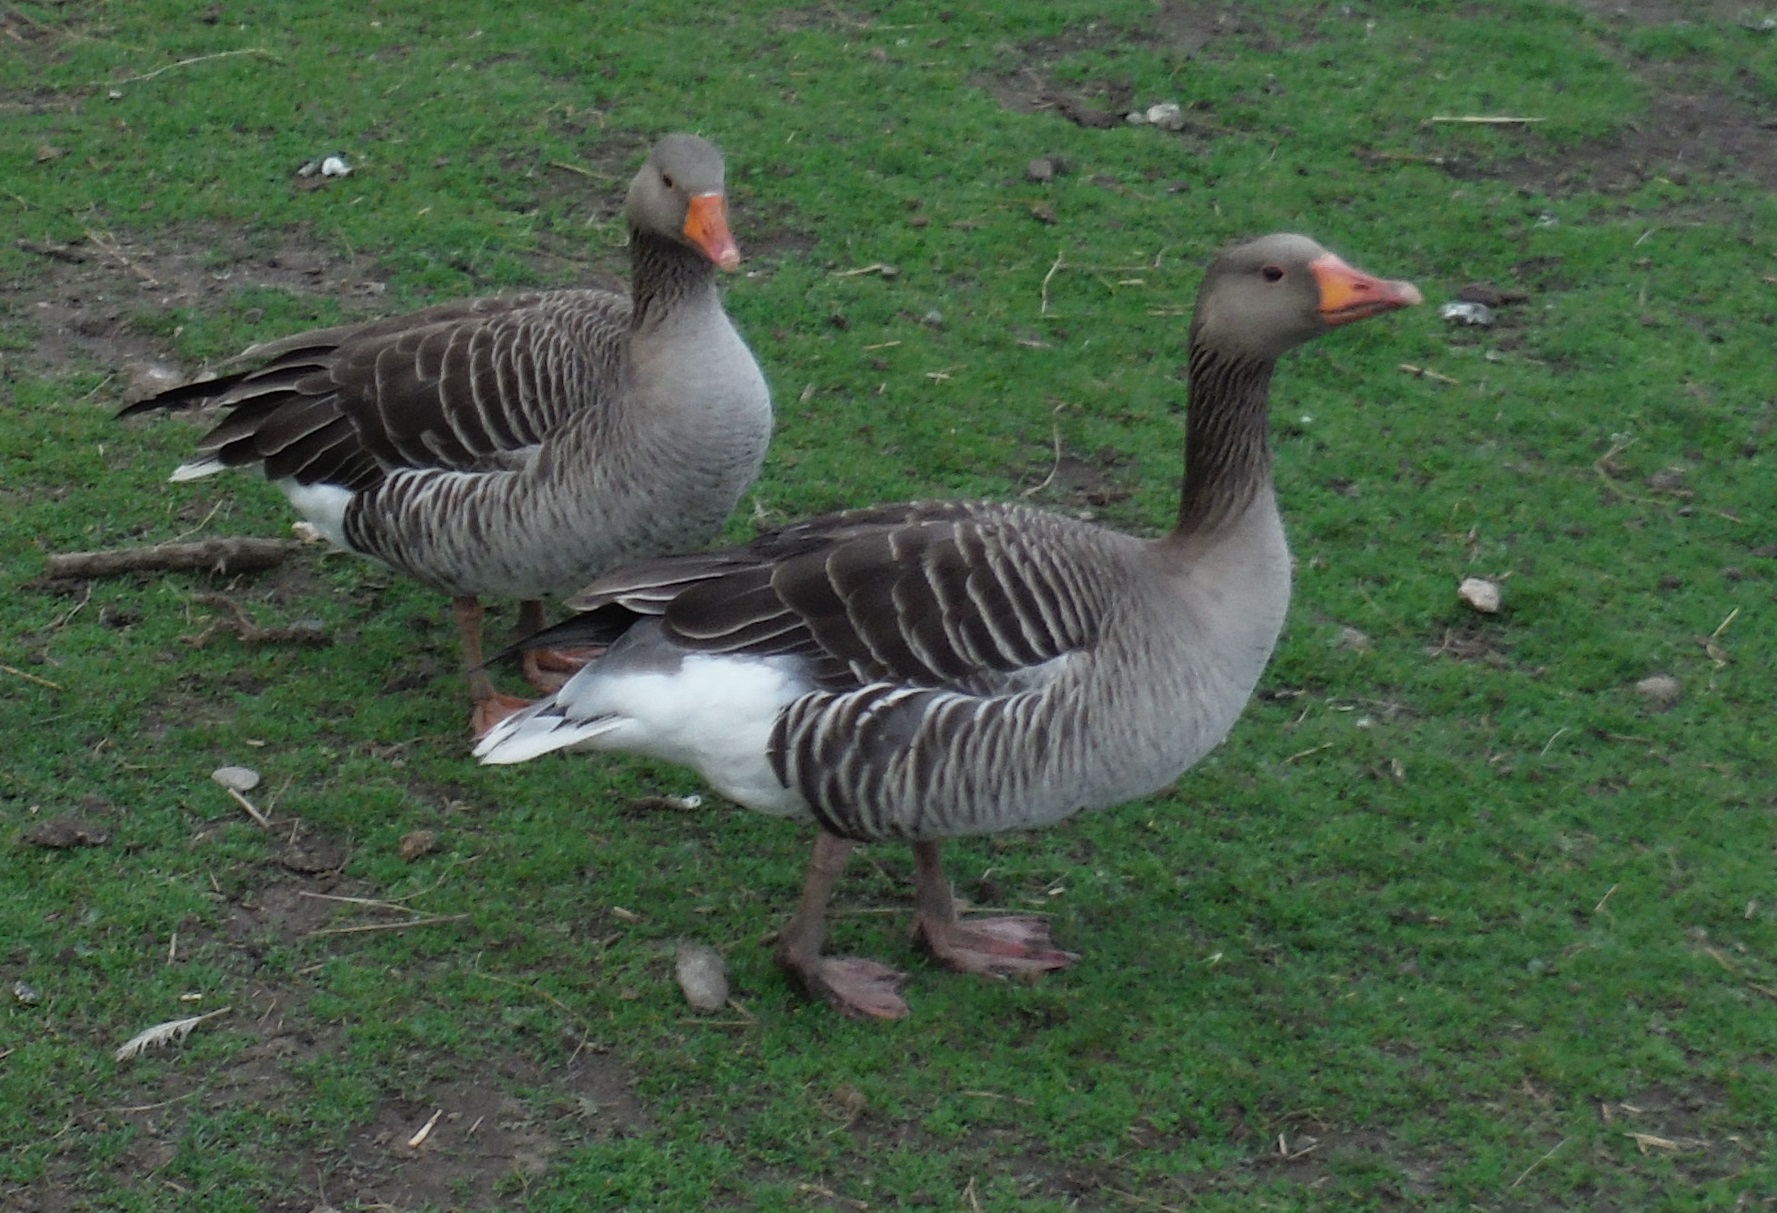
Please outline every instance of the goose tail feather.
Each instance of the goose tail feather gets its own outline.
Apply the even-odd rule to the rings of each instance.
[[[568,715],[562,705],[552,699],[544,701],[505,719],[488,731],[476,744],[472,754],[486,765],[507,765],[519,763],[555,751],[584,745],[623,726],[625,717],[613,715],[577,719]]]

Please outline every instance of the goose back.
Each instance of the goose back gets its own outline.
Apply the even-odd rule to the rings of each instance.
[[[772,670],[768,702],[741,709],[708,692],[674,704],[674,713],[710,712],[707,723],[599,732],[582,744],[640,749],[696,767],[718,789],[764,811],[812,817],[831,833],[854,839],[933,839],[1046,825],[1084,808],[1115,803],[1162,788],[1226,736],[1276,642],[1288,596],[1288,560],[1275,510],[1255,511],[1251,541],[1205,546],[1189,572],[1155,576],[1153,543],[1017,504],[927,503],[841,513],[785,529],[740,550],[647,563],[595,582],[572,601],[588,614],[546,637],[621,635],[640,617],[655,616],[587,675],[583,702],[562,691],[563,713],[588,718],[656,711],[624,693],[626,671],[671,669],[715,655],[735,659],[748,676]],[[759,739],[743,747],[748,759],[708,740],[738,726]],[[1191,592],[1207,578],[1218,583],[1212,595]]]

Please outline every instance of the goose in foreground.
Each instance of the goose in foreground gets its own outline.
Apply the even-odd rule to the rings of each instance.
[[[565,595],[623,562],[697,546],[717,531],[761,468],[773,424],[768,388],[756,361],[721,306],[714,269],[734,270],[740,258],[727,221],[723,158],[713,144],[687,133],[661,138],[630,185],[625,206],[632,264],[631,296],[590,289],[553,290],[454,302],[375,322],[308,332],[255,346],[238,359],[251,367],[174,388],[124,409],[124,415],[202,405],[218,405],[228,413],[198,444],[198,456],[173,472],[175,482],[256,463],[286,494],[297,512],[335,545],[380,560],[453,597],[478,734],[525,701],[498,694],[482,665],[482,596],[519,598],[524,633],[542,628],[542,598]],[[560,654],[527,654],[526,675],[544,691],[560,685]]]
[[[906,1014],[898,972],[870,960],[822,955],[827,902],[856,841],[909,841],[916,859],[914,938],[955,969],[1005,977],[1064,967],[1078,958],[1051,945],[1046,922],[1033,916],[960,918],[939,860],[942,839],[1053,824],[1083,809],[1114,805],[1163,789],[1227,735],[1251,694],[1283,625],[1290,591],[1290,560],[1275,500],[1267,426],[1270,377],[1281,354],[1337,326],[1421,301],[1414,285],[1365,275],[1302,235],[1273,235],[1225,251],[1206,271],[1190,331],[1185,470],[1176,527],[1160,539],[1141,539],[1018,504],[924,502],[845,511],[781,529],[740,548],[645,562],[600,578],[568,602],[582,612],[534,639],[542,643],[609,641],[611,648],[547,699],[495,726],[474,751],[487,763],[513,763],[564,747],[633,751],[693,766],[721,794],[759,812],[813,820],[819,832],[800,903],[777,940],[776,961],[809,991],[850,1015],[895,1018]]]

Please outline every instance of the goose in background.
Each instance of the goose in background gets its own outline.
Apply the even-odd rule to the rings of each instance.
[[[448,303],[392,318],[307,332],[254,346],[234,361],[250,367],[170,389],[125,408],[123,415],[205,405],[227,411],[172,480],[192,480],[227,468],[258,465],[303,518],[335,545],[383,562],[453,597],[477,734],[527,701],[499,694],[482,664],[483,596],[521,599],[521,635],[543,627],[542,599],[565,595],[621,563],[698,546],[715,534],[760,470],[773,426],[769,392],[759,366],[722,307],[714,271],[736,269],[740,257],[727,220],[724,159],[712,143],[691,134],[662,137],[630,184],[625,206],[632,268],[631,295],[591,289],[560,289]],[[568,653],[529,653],[525,673],[540,690],[553,690],[576,664]]]
[[[601,577],[568,602],[580,612],[533,642],[611,644],[551,697],[496,725],[474,751],[486,763],[515,763],[561,748],[631,751],[692,766],[722,795],[760,812],[813,821],[819,832],[799,905],[778,937],[775,960],[808,991],[852,1016],[899,1018],[907,1013],[898,972],[873,960],[823,955],[827,901],[856,842],[908,841],[916,861],[914,938],[942,962],[959,970],[1004,977],[1065,967],[1078,958],[1053,946],[1045,920],[1034,916],[960,917],[939,858],[943,839],[1052,825],[1083,809],[1116,805],[1163,789],[1225,737],[1248,701],[1283,626],[1290,593],[1290,558],[1274,495],[1267,415],[1271,375],[1281,354],[1336,327],[1421,301],[1414,285],[1364,274],[1302,235],[1277,234],[1231,248],[1215,259],[1202,281],[1189,334],[1189,385],[1182,500],[1171,533],[1147,540],[1019,504],[923,502],[841,512],[777,530],[739,548],[644,562]]]

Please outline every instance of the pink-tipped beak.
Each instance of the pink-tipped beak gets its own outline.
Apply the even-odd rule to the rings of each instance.
[[[712,262],[725,271],[734,271],[741,261],[739,251],[728,226],[724,196],[718,192],[692,196],[683,230],[684,235],[706,254]]]
[[[1424,300],[1421,292],[1411,282],[1382,279],[1355,269],[1334,254],[1327,254],[1310,263],[1310,267],[1319,284],[1321,300],[1319,313],[1328,325],[1341,325],[1399,308],[1419,304]]]

